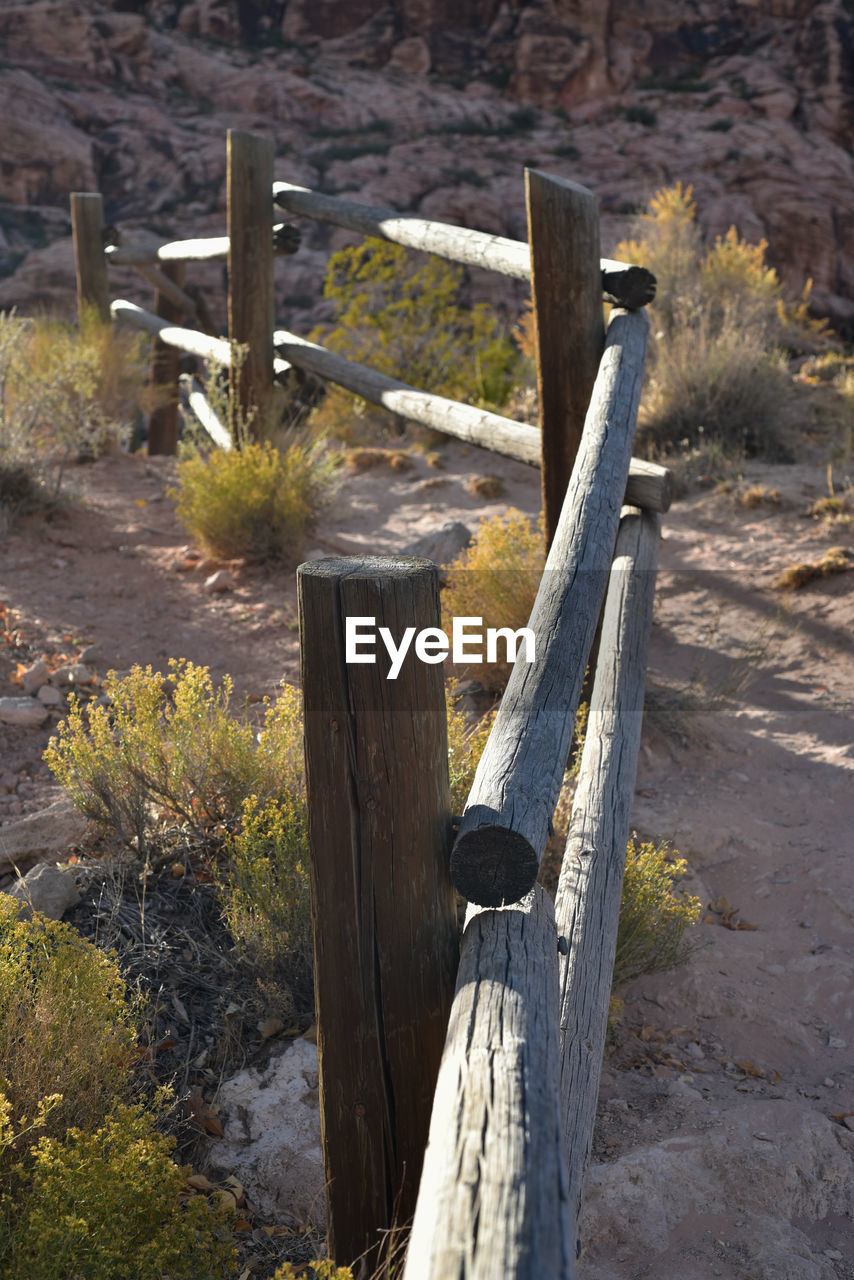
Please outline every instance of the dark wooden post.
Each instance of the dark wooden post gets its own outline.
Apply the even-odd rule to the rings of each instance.
[[[346,661],[347,618],[373,619],[399,642],[405,627],[439,627],[438,569],[427,560],[368,557],[361,559],[329,559],[302,565],[298,572],[317,1005],[322,1136],[326,1174],[330,1255],[343,1265],[378,1245],[378,1232],[413,1214],[458,960],[459,937],[448,863],[451,834],[443,666],[425,663],[410,651],[396,679],[388,679],[390,664],[383,642],[375,635],[376,663]]]
[[[533,170],[526,170],[526,191],[531,262],[531,282],[537,353],[537,378],[541,425],[542,485],[547,547],[551,546],[572,471],[604,343],[598,203],[592,192],[577,184]]]
[[[77,285],[78,317],[82,321],[86,309],[95,308],[101,319],[106,323],[110,321],[106,263],[103,239],[103,214],[102,197],[100,193],[83,193],[75,192],[70,195],[70,205]]]
[[[255,411],[250,434],[260,438],[267,427],[272,407],[273,383],[274,260],[273,245],[273,199],[272,192],[274,147],[270,140],[230,129],[227,136],[228,278],[229,338],[234,342],[247,345],[248,350],[239,375],[233,368],[231,376],[232,395],[239,380],[239,401],[245,415]]]
[[[161,454],[173,455],[177,453],[178,439],[178,384],[180,352],[173,346],[164,343],[156,336],[151,343],[151,362],[150,381],[155,392],[163,389],[163,403],[155,406],[150,415],[147,448],[148,455]],[[177,305],[165,292],[158,289],[155,293],[154,312],[164,320],[178,324],[183,320],[184,308]],[[162,274],[179,287],[184,283],[185,268],[183,263],[164,263],[162,269]],[[171,393],[171,398],[166,399],[167,393]]]

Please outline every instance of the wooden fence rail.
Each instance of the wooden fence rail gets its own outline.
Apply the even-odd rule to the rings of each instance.
[[[589,1159],[607,1025],[624,867],[642,724],[647,648],[651,628],[661,519],[653,513],[628,514],[622,518],[610,578],[590,710],[555,907],[557,930],[567,943],[560,961],[561,1114],[569,1171],[569,1210],[573,1240],[577,1234],[585,1173]]]
[[[515,665],[488,740],[480,760],[452,854],[451,871],[456,887],[467,899],[489,907],[516,901],[532,888],[546,844],[567,761],[585,671],[607,585],[627,476],[642,380],[649,323],[645,313],[615,311],[612,317],[576,464],[529,624],[537,639],[537,662]]]
[[[326,222],[363,235],[387,240],[411,249],[435,254],[449,260],[523,280],[531,279],[529,243],[500,236],[358,203],[278,180],[273,185],[274,200],[278,207],[292,214]],[[649,269],[608,259],[600,259],[602,292],[608,300],[631,310],[646,305],[655,297],[655,278]]]
[[[576,1240],[571,1231],[558,1088],[558,952],[553,903],[539,884],[522,901],[498,910],[468,907],[456,987],[434,1101],[428,1143],[403,1280],[447,1280],[448,1276],[477,1280],[570,1280]]]

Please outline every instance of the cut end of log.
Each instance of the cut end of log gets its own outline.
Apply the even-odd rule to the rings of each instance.
[[[469,902],[480,906],[494,908],[518,902],[528,894],[535,884],[539,865],[535,851],[523,836],[505,827],[485,826],[461,834],[452,850],[450,867],[453,884],[461,895]]]
[[[653,273],[643,266],[627,265],[621,269],[603,269],[602,276],[603,291],[607,299],[628,310],[637,310],[650,304],[656,296],[657,280]],[[614,263],[612,267],[617,268],[618,264]]]

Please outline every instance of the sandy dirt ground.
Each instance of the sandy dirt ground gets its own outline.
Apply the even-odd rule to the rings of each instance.
[[[786,594],[771,586],[782,569],[840,544],[851,552],[854,532],[803,515],[827,489],[823,467],[747,465],[733,492],[694,491],[666,515],[650,662],[648,708],[632,821],[639,835],[670,838],[690,865],[685,887],[703,900],[698,949],[685,969],[636,981],[628,990],[614,1046],[605,1061],[583,1227],[580,1280],[706,1280],[833,1280],[854,1276],[854,1017],[852,931],[854,920],[854,660],[854,575],[844,572]],[[93,645],[86,662],[99,674],[182,656],[234,677],[237,695],[260,698],[299,676],[294,573],[230,565],[235,587],[219,596],[205,593],[204,581],[219,565],[193,562],[166,491],[175,474],[172,460],[122,455],[72,469],[68,502],[52,521],[32,517],[15,523],[0,556],[0,601],[6,608],[7,643],[0,650],[0,696],[15,696],[17,668],[46,655],[51,667]],[[438,471],[417,453],[409,473],[381,469],[349,476],[307,544],[306,553],[395,552],[452,519],[470,525],[511,505],[533,514],[539,507],[539,473],[452,442],[442,448],[445,466]],[[55,710],[40,729],[0,725],[0,826],[50,804],[59,793],[39,758],[61,712]],[[472,470],[503,478],[506,494],[486,503],[464,488]],[[779,500],[747,508],[737,495],[755,482],[779,491]]]

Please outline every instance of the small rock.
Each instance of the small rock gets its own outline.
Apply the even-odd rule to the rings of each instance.
[[[447,565],[457,557],[472,542],[472,533],[464,523],[458,521],[447,523],[438,530],[423,536],[408,546],[402,554],[421,556],[432,560],[439,565]]]
[[[100,654],[100,647],[96,642],[83,648],[78,656],[78,662],[87,664],[93,662]]]
[[[320,1144],[320,1119],[317,1092],[318,1048],[300,1038],[280,1055],[272,1057],[264,1069],[247,1068],[222,1086],[219,1094],[220,1114],[224,1121],[225,1135],[213,1154],[217,1166],[237,1175],[251,1200],[263,1214],[276,1221],[283,1212],[324,1226],[325,1218],[325,1181]]]
[[[828,1088],[835,1088],[835,1082],[832,1078],[828,1077],[824,1079],[824,1086]]]
[[[62,694],[58,689],[51,685],[45,684],[39,688],[37,695],[37,700],[47,707],[63,705],[65,700]]]
[[[70,872],[60,870],[55,864],[39,863],[5,892],[25,904],[20,913],[23,918],[30,919],[34,910],[40,912],[53,920],[59,920],[65,912],[79,901],[79,892]]]
[[[839,1251],[835,1249],[825,1249],[823,1252],[825,1257],[832,1261],[843,1261],[843,1254]]]
[[[22,673],[21,680],[22,687],[25,693],[29,695],[31,694],[47,681],[50,673],[47,664],[42,660],[37,660],[32,666]]]
[[[5,697],[0,699],[0,722],[23,727],[36,727],[41,725],[49,714],[47,709],[38,700],[28,697]]]
[[[11,793],[16,790],[18,783],[18,778],[16,774],[9,772],[0,773],[0,791],[7,793]]]
[[[233,576],[228,570],[222,569],[208,576],[203,585],[203,590],[209,594],[216,594],[226,592],[232,590],[235,584]]]
[[[93,683],[95,676],[91,669],[83,663],[77,662],[65,664],[56,669],[51,676],[51,682],[60,687],[66,687],[74,685],[87,685]]]
[[[61,799],[47,809],[0,827],[0,875],[15,869],[25,871],[35,864],[50,859],[55,861],[64,859],[70,848],[82,840],[87,830],[87,821],[67,799]]]

